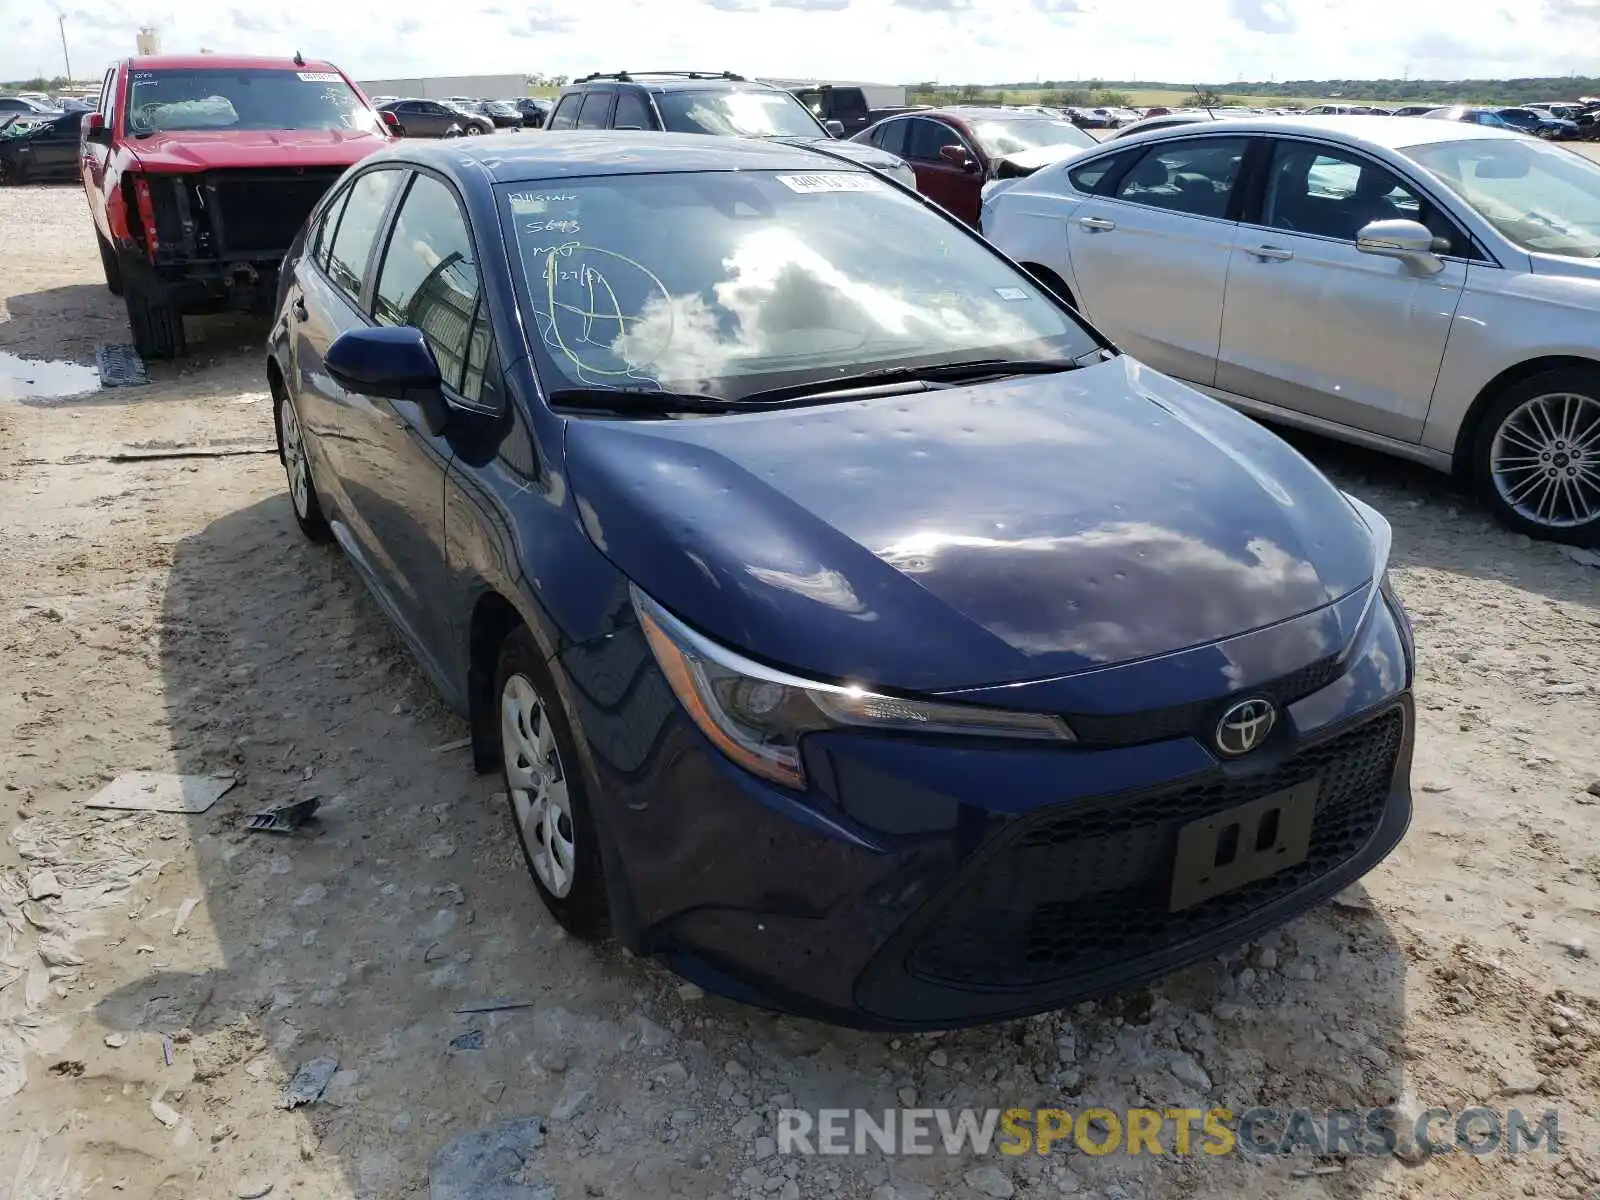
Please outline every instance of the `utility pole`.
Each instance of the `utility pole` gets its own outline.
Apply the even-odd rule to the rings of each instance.
[[[68,83],[70,84],[73,79],[70,62],[70,57],[65,29],[65,14],[58,14],[58,22]]]

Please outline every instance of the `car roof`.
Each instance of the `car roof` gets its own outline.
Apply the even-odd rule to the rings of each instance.
[[[131,69],[141,70],[180,69],[274,69],[329,71],[342,73],[335,65],[324,60],[307,59],[297,64],[292,55],[278,56],[246,56],[215,54],[198,54],[194,55],[170,55],[134,56],[126,60]]]
[[[786,91],[776,85],[741,77],[729,78],[713,73],[656,74],[649,72],[639,72],[620,78],[610,75],[598,77],[582,77],[572,81],[565,90],[573,90],[611,86],[632,86],[655,92],[680,91]]]
[[[1218,120],[1205,126],[1204,133],[1302,133],[1350,143],[1368,143],[1392,150],[1433,143],[1494,138],[1523,140],[1527,135],[1512,131],[1425,117],[1407,117],[1350,115],[1322,117],[1263,116],[1251,118]],[[1195,132],[1187,124],[1148,132],[1148,138],[1155,139],[1169,136],[1193,136]],[[1120,139],[1132,143],[1135,138]]]
[[[526,138],[466,139],[441,140],[424,145],[408,140],[364,158],[363,165],[390,160],[409,161],[429,166],[460,179],[477,167],[495,184],[574,177],[685,172],[710,172],[743,170],[866,171],[866,166],[785,143],[754,139],[657,132],[557,130]]]

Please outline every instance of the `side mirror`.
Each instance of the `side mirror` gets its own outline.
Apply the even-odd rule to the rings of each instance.
[[[829,119],[824,122],[825,129],[835,138],[843,138],[846,132],[844,124],[841,120],[835,119]]]
[[[420,404],[429,431],[437,436],[444,431],[448,410],[441,391],[442,380],[438,364],[420,329],[407,326],[383,326],[346,331],[331,344],[323,361],[329,375],[346,391]]]
[[[939,153],[942,160],[959,168],[969,170],[973,169],[977,166],[963,146],[952,144],[947,144],[940,147]]]
[[[1405,219],[1393,219],[1372,222],[1360,229],[1357,235],[1357,248],[1361,253],[1400,260],[1429,274],[1440,272],[1444,265],[1437,256],[1439,241],[1427,227],[1419,222]]]
[[[110,141],[110,131],[106,124],[103,114],[96,112],[91,112],[84,115],[81,122],[81,130],[83,141],[97,143],[105,143]]]

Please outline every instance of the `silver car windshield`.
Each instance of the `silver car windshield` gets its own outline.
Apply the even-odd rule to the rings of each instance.
[[[1600,166],[1566,148],[1532,140],[1483,139],[1443,142],[1407,148],[1402,151],[1457,195],[1511,242],[1530,252],[1585,258],[1600,258]]]
[[[659,387],[735,400],[762,389],[803,385],[855,372],[986,358],[1073,358],[1094,351],[1096,342],[1031,280],[976,239],[871,172],[739,170],[625,175],[502,187],[501,200],[531,304],[532,349],[557,385],[643,390]]]

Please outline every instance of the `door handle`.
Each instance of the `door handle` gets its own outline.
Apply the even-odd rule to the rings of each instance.
[[[1294,255],[1293,250],[1267,245],[1263,245],[1248,250],[1248,252],[1262,261],[1287,261],[1293,259]]]
[[[1094,232],[1113,231],[1116,227],[1115,222],[1109,219],[1094,217],[1080,217],[1077,222],[1083,229]]]
[[[291,309],[294,316],[298,321],[304,321],[308,319],[309,315],[303,296],[297,296],[291,305]]]

